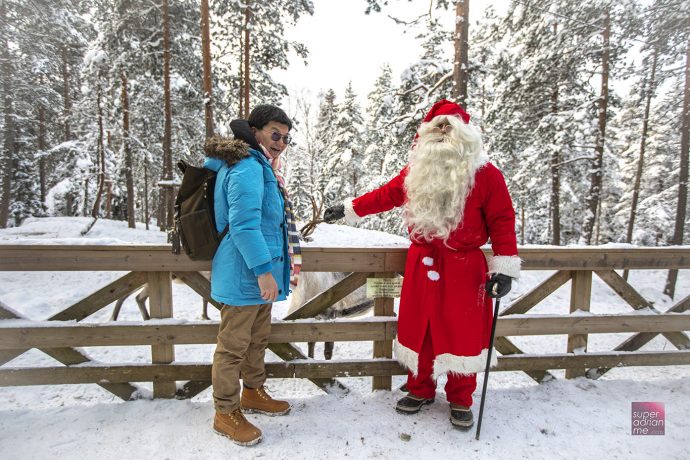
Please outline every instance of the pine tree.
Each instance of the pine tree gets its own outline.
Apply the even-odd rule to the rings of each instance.
[[[309,198],[312,196],[312,186],[308,181],[309,177],[309,165],[307,152],[300,148],[298,148],[290,154],[290,167],[288,187],[295,217],[301,221],[307,221],[311,216],[311,203]]]
[[[368,95],[367,118],[365,137],[367,146],[364,154],[363,169],[365,173],[363,180],[365,187],[364,191],[372,190],[384,184],[393,177],[386,174],[397,166],[402,164],[407,155],[407,150],[401,151],[395,148],[399,143],[392,122],[394,115],[394,91],[392,83],[392,72],[390,66],[385,65],[375,83],[374,88]],[[400,211],[395,210],[390,212],[366,217],[360,225],[364,228],[397,233],[402,225],[402,220]]]
[[[293,143],[287,153],[288,173],[288,187],[295,214],[299,220],[305,221],[311,220],[313,212],[311,199],[313,198],[317,206],[321,205],[322,198],[318,192],[319,170],[319,160],[321,153],[316,147],[316,132],[312,106],[304,97],[297,98],[297,115],[292,118],[301,120],[296,129],[301,135],[302,142],[298,144]]]
[[[327,201],[331,202],[337,199],[357,196],[363,189],[362,178],[363,174],[362,167],[363,150],[362,146],[363,118],[351,82],[346,89],[344,99],[338,108],[337,117],[333,126],[333,138],[323,172],[327,179],[324,195]]]
[[[15,219],[21,220],[27,215],[18,215],[17,212],[43,213],[43,209],[23,200],[29,200],[28,195],[19,192],[23,187],[19,184],[12,184],[13,178],[33,176],[39,184],[39,200],[46,196],[48,188],[52,186],[51,171],[59,170],[58,159],[45,154],[59,137],[55,135],[62,121],[61,104],[62,88],[71,89],[74,82],[68,74],[64,76],[60,69],[79,61],[75,54],[87,40],[91,30],[80,14],[77,3],[69,0],[24,2],[7,0],[0,4],[2,11],[1,40],[6,44],[3,48],[2,72],[4,125],[3,167],[0,173],[2,184],[0,199],[0,226],[6,225],[11,209]],[[15,167],[30,168],[16,172]]]
[[[325,166],[330,157],[334,152],[334,144],[336,121],[337,114],[339,109],[336,103],[336,95],[334,89],[329,89],[325,94],[321,95],[317,120],[315,131],[315,150],[321,153],[315,167],[318,171],[318,192],[324,196],[329,179],[328,171]],[[327,199],[325,203],[330,203]]]
[[[15,152],[17,156],[13,170],[14,174],[13,181],[13,201],[10,209],[10,213],[14,226],[20,226],[23,220],[30,216],[41,217],[44,213],[37,184],[35,178],[36,162],[29,145],[17,145]]]
[[[366,110],[367,119],[364,137],[367,146],[363,162],[364,180],[370,188],[379,186],[385,181],[384,170],[384,164],[387,153],[397,141],[391,122],[394,116],[393,108],[394,92],[392,84],[392,70],[387,63],[382,69],[380,75],[375,81],[373,90],[368,94],[368,104]]]

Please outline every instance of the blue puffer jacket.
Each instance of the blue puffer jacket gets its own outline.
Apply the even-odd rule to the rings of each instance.
[[[214,200],[217,231],[222,231],[229,223],[229,230],[213,258],[211,277],[211,296],[216,301],[235,306],[262,304],[266,302],[261,296],[256,276],[271,271],[279,289],[278,300],[286,300],[289,287],[290,267],[287,243],[287,228],[285,221],[284,201],[271,166],[263,154],[239,140],[232,140],[227,143],[222,150],[212,153],[208,151],[204,166],[217,172]]]

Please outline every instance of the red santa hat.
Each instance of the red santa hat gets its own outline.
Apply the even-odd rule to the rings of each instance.
[[[452,115],[461,118],[466,124],[469,123],[470,117],[464,110],[462,107],[457,104],[444,99],[442,99],[434,104],[423,120],[423,122],[430,122],[434,117],[444,115]],[[413,142],[413,146],[415,145],[419,135],[416,132]]]
[[[445,99],[442,99],[434,104],[423,120],[425,122],[431,121],[434,117],[442,115],[453,115],[462,119],[466,124],[469,123],[470,117],[458,104],[449,101]]]

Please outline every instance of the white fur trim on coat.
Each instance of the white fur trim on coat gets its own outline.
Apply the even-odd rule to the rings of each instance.
[[[362,218],[355,213],[353,206],[353,198],[348,198],[343,201],[345,216],[345,222],[350,225],[358,223]]]
[[[510,276],[515,279],[519,279],[521,264],[521,259],[517,256],[492,256],[489,261],[489,273],[498,273]]]
[[[489,163],[490,159],[487,153],[482,150],[477,156],[473,158],[471,166],[471,174],[476,174],[479,169],[480,169],[488,163]]]
[[[412,372],[412,373],[416,378],[418,371],[418,354],[412,350],[400,344],[396,338],[393,342],[393,348],[397,361]]]
[[[479,355],[475,356],[458,356],[447,353],[439,355],[435,358],[433,369],[433,379],[437,379],[441,376],[450,373],[464,375],[477,374],[475,373],[485,371],[488,349],[483,349]],[[491,368],[497,364],[497,357],[494,349],[491,359]]]

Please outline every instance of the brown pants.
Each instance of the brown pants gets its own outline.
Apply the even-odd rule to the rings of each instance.
[[[221,320],[217,340],[217,346],[214,354],[212,370],[212,379],[214,403],[216,411],[227,415],[240,407],[240,376],[245,386],[252,388],[257,388],[263,385],[266,379],[264,360],[265,352],[271,328],[271,310],[272,304],[261,304],[248,306],[237,306],[223,305],[221,312]]]

